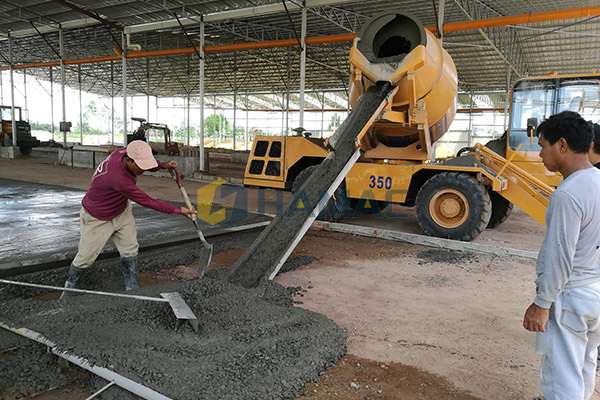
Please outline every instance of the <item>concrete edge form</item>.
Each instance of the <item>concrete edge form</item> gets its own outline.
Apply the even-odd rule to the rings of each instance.
[[[102,378],[119,386],[124,389],[145,399],[152,400],[171,400],[171,398],[165,396],[149,388],[108,369],[94,365],[91,365],[89,361],[83,358],[57,349],[54,343],[42,335],[26,328],[11,328],[0,321],[0,328],[10,331],[18,335],[40,343],[49,347],[52,353]]]
[[[431,247],[450,250],[469,251],[500,256],[510,256],[533,260],[537,259],[538,253],[532,251],[488,245],[470,242],[466,242],[415,234],[368,227],[359,226],[341,223],[320,221],[315,221],[312,226],[315,229],[336,232],[403,242]]]

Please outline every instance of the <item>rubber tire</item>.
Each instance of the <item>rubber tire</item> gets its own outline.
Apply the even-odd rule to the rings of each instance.
[[[488,224],[487,229],[491,229],[495,228],[504,222],[509,216],[514,206],[512,203],[503,197],[498,193],[490,190],[490,195],[492,202],[492,211],[489,223]]]
[[[31,154],[32,152],[32,147],[26,146],[21,146],[20,148],[19,146],[20,153],[25,156],[27,156]]]
[[[293,182],[291,191],[294,195],[320,165],[314,165],[306,168],[298,174]],[[345,185],[342,183],[336,190],[333,196],[336,199],[330,199],[329,202],[334,201],[338,211],[341,207],[349,207],[349,200],[345,193]],[[332,213],[328,202],[328,204],[317,217],[318,220],[333,222],[341,220],[343,216],[343,212]]]
[[[442,172],[432,177],[423,184],[416,197],[416,215],[419,225],[427,235],[455,240],[470,241],[479,235],[488,226],[492,210],[492,203],[487,188],[472,175],[458,172]],[[462,225],[455,228],[445,228],[437,224],[430,215],[429,208],[430,201],[436,193],[443,189],[453,189],[459,191],[467,200],[469,204],[469,215]]]

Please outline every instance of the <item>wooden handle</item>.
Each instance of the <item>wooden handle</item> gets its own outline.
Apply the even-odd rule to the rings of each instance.
[[[184,199],[185,203],[187,208],[191,210],[193,207],[186,191],[184,187],[182,186],[180,186],[180,190]],[[193,220],[194,222],[196,218],[196,214],[193,214]]]

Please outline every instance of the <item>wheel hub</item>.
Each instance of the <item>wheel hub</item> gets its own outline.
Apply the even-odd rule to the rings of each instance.
[[[444,198],[441,203],[440,210],[443,216],[447,218],[454,218],[460,213],[461,209],[461,205],[459,201],[455,198]]]
[[[457,190],[448,188],[439,191],[431,199],[429,208],[430,214],[435,223],[445,228],[455,228],[463,224],[467,218],[469,213],[469,204],[465,196]]]

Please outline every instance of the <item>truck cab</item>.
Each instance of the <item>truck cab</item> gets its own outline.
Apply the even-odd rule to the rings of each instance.
[[[560,174],[548,171],[544,166],[539,156],[540,147],[537,142],[537,137],[531,134],[531,128],[537,128],[537,124],[552,115],[564,111],[573,111],[579,113],[584,119],[597,123],[600,119],[600,74],[576,75],[559,75],[551,74],[546,76],[521,79],[515,82],[511,91],[509,126],[504,145],[505,151],[504,158],[511,159],[515,164],[550,186],[557,186],[562,180]]]

